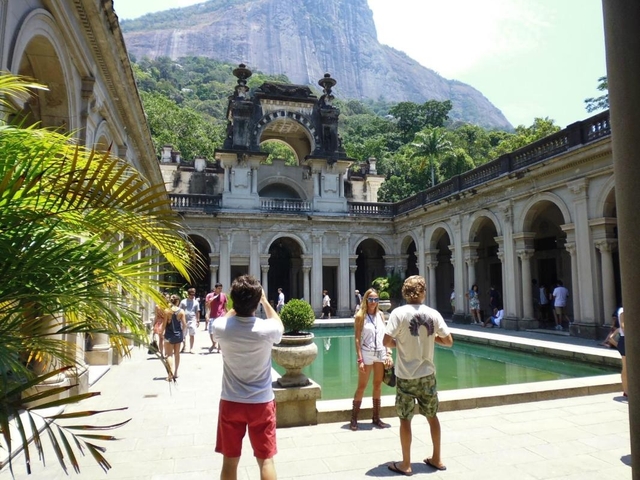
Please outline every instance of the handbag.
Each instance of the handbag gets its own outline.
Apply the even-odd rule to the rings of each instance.
[[[150,344],[148,349],[148,353],[149,355],[153,355],[157,353],[159,351],[158,342],[154,339]]]
[[[395,366],[393,365],[385,368],[384,373],[383,382],[387,385],[391,387],[396,387],[396,383]]]

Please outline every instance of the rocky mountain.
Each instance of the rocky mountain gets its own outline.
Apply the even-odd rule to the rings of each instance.
[[[365,0],[211,0],[197,5],[146,15],[137,19],[122,22],[122,27],[129,52],[138,58],[166,56],[176,59],[185,56],[203,56],[234,63],[245,63],[251,68],[270,74],[286,74],[293,83],[317,86],[317,81],[327,71],[339,82],[333,91],[337,96],[347,99],[382,98],[391,101],[411,101],[421,103],[429,99],[443,100],[450,99],[453,103],[451,118],[491,128],[512,129],[504,115],[477,90],[459,81],[445,79],[432,70],[422,66],[404,53],[379,43],[371,9]],[[114,6],[117,13],[117,2],[126,0],[115,0]]]

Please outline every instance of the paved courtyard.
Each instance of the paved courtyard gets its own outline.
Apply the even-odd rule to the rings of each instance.
[[[628,410],[628,404],[616,393],[595,395],[439,413],[443,435],[443,460],[449,469],[439,473],[422,463],[431,450],[427,421],[422,417],[415,416],[412,455],[414,475],[427,478],[537,480],[547,479],[580,480],[631,479]],[[14,458],[15,479],[23,480],[76,478],[89,479],[168,480],[219,479],[222,457],[214,452],[215,430],[222,369],[222,355],[208,353],[209,337],[201,329],[197,335],[195,353],[182,355],[179,384],[171,386],[166,382],[161,362],[146,354],[146,349],[135,348],[131,358],[110,369],[92,388],[103,394],[81,404],[81,409],[128,407],[127,411],[104,415],[104,422],[132,418],[130,422],[114,432],[120,441],[107,443],[106,457],[113,467],[106,475],[89,456],[81,459],[81,474],[67,477],[59,466],[48,441],[44,438],[47,466],[45,470],[32,449],[33,475],[26,476],[23,453]],[[385,418],[393,427],[383,430],[373,429],[361,418],[361,430],[352,433],[344,422],[278,430],[278,454],[275,458],[279,479],[356,479],[396,477],[385,465],[401,458],[397,418]],[[247,441],[239,472],[239,479],[258,479],[257,468]],[[554,341],[596,345],[590,341],[556,336]],[[6,467],[0,473],[0,480],[11,479]]]

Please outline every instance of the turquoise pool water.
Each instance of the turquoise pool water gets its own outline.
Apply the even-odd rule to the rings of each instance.
[[[455,340],[453,348],[436,347],[435,361],[437,372],[438,390],[448,390],[522,383],[611,374],[618,371],[609,368],[509,350],[498,347],[480,345]],[[357,370],[353,328],[322,328],[313,330],[318,348],[318,356],[312,365],[304,369],[305,374],[322,386],[323,400],[351,398],[355,390],[358,375]],[[395,394],[395,389],[383,385],[382,395]],[[370,382],[365,395],[370,396],[372,387]],[[282,368],[274,364],[274,369],[283,374]]]

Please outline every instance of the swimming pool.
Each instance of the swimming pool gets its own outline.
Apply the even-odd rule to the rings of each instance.
[[[436,347],[435,360],[439,390],[451,390],[467,388],[492,386],[611,374],[616,373],[616,369],[584,363],[509,350],[498,347],[481,345],[455,340],[453,348]],[[305,374],[322,386],[322,400],[351,398],[354,393],[358,378],[353,328],[317,328],[313,330],[318,348],[318,356],[312,365],[304,369]],[[395,395],[395,389],[383,385],[382,395]],[[372,387],[370,382],[364,395],[370,396]],[[284,373],[282,369],[274,364],[274,368],[280,373]]]

